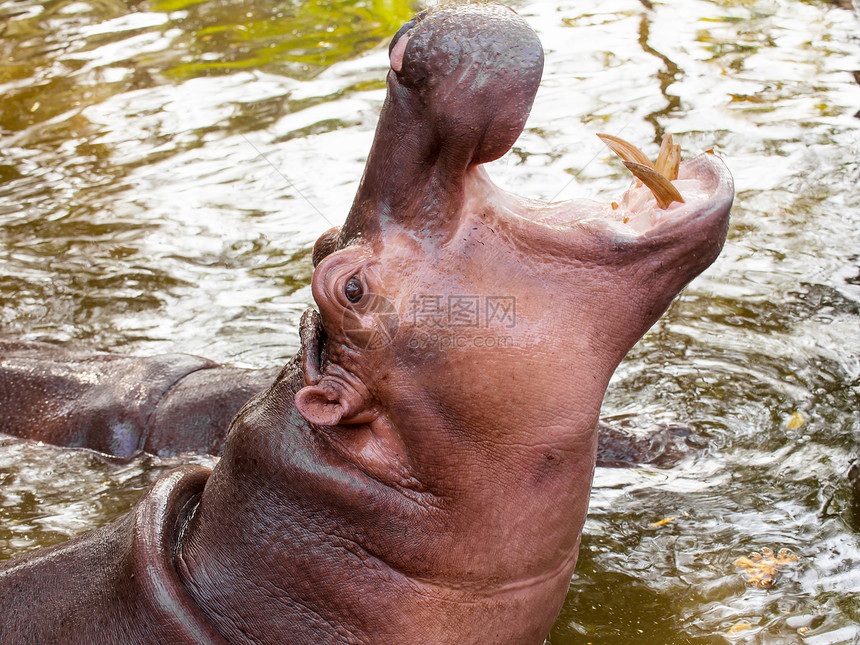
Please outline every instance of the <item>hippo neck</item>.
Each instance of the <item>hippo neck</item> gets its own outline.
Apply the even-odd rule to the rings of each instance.
[[[458,508],[456,501],[410,496],[372,479],[342,460],[319,431],[305,424],[290,402],[303,381],[295,361],[270,390],[242,411],[232,426],[221,462],[217,465],[184,537],[177,563],[184,585],[229,642],[282,642],[285,633],[295,642],[410,644],[418,642],[485,642],[486,633],[501,635],[493,642],[540,643],[564,599],[575,560],[577,543],[555,554],[554,565],[520,575],[451,576],[436,570],[483,568],[494,559],[518,558],[507,552],[506,535],[488,535],[479,508]],[[559,508],[546,508],[543,500],[530,517],[515,518],[520,524],[541,523],[545,512],[559,517]],[[476,554],[476,560],[452,565],[451,561]],[[565,525],[580,525],[581,518],[567,516]],[[552,504],[567,504],[548,491]],[[244,621],[252,606],[255,623]],[[279,419],[261,426],[261,419]],[[590,472],[582,483],[590,484]]]
[[[421,237],[433,236],[430,227],[459,211],[464,200],[464,181],[474,153],[474,146],[462,146],[437,134],[432,116],[414,93],[401,86],[392,71],[387,82],[389,88],[360,185],[346,221],[341,229],[340,246],[344,246],[360,238],[376,238],[388,226],[395,224],[413,231]]]

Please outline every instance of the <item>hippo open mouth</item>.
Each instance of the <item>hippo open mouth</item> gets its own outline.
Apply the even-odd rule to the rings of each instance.
[[[424,108],[431,140],[436,133],[436,145],[424,146],[433,155],[445,153],[445,133],[458,140],[454,155],[467,147],[470,138],[475,141],[465,180],[467,195],[479,195],[486,202],[493,193],[493,202],[509,214],[556,228],[580,228],[584,223],[600,229],[603,221],[617,236],[660,236],[683,221],[725,211],[733,199],[733,183],[725,166],[713,157],[702,156],[681,164],[679,148],[667,134],[654,165],[637,147],[611,135],[599,135],[637,178],[621,198],[606,205],[583,199],[548,205],[523,199],[496,189],[478,165],[507,152],[525,124],[542,70],[543,53],[531,29],[506,9],[489,3],[479,8],[448,7],[443,11],[422,12],[398,31],[389,47],[392,72],[389,76],[389,98],[406,90],[414,92]],[[487,37],[486,22],[495,22],[503,38]]]
[[[636,178],[617,200],[607,203],[602,203],[587,199],[577,199],[555,203],[544,203],[523,198],[495,187],[483,168],[475,168],[467,177],[466,192],[475,202],[469,206],[492,203],[495,211],[545,228],[545,235],[570,236],[590,231],[603,233],[617,244],[623,241],[629,244],[639,241],[667,238],[697,224],[706,226],[709,218],[720,220],[733,201],[733,180],[724,165],[711,153],[704,153],[679,165],[677,178],[670,183],[683,201],[674,201],[664,206],[659,203],[652,189]],[[688,235],[696,235],[695,231],[688,231]]]

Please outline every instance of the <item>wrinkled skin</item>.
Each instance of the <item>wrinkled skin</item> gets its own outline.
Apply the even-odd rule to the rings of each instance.
[[[618,209],[588,201],[543,206],[495,189],[480,165],[507,152],[524,125],[540,78],[543,54],[535,33],[510,10],[480,4],[433,9],[404,26],[392,42],[388,94],[360,188],[343,228],[326,233],[316,245],[312,291],[320,312],[306,312],[301,326],[302,352],[267,389],[248,401],[231,425],[221,460],[211,474],[201,468],[184,468],[161,479],[127,518],[69,543],[12,562],[0,577],[0,641],[43,642],[74,633],[74,642],[368,643],[390,645],[424,643],[541,644],[565,597],[576,559],[593,474],[599,409],[612,370],[685,285],[715,259],[725,238],[733,190],[727,169],[711,154],[682,163],[679,183],[688,200],[655,211],[643,186],[633,185]],[[426,304],[473,295],[484,313],[477,326],[426,317]],[[515,304],[515,317],[486,315],[491,297]]]

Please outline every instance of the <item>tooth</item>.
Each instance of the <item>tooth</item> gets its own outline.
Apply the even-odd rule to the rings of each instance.
[[[680,160],[680,146],[673,143],[673,139],[671,134],[666,134],[663,138],[660,150],[655,165],[656,170],[670,181],[677,179]]]
[[[676,201],[683,203],[684,199],[668,179],[654,169],[634,162],[624,161],[624,164],[633,174],[637,178],[649,188],[654,195],[658,205],[661,209],[665,209],[672,203]]]
[[[625,162],[632,162],[654,169],[653,165],[644,152],[632,144],[624,140],[612,135],[598,133],[597,136],[614,152]]]

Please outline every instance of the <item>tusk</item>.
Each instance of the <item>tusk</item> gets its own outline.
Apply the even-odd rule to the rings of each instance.
[[[656,170],[670,181],[677,180],[680,161],[680,146],[673,144],[673,139],[671,134],[665,134],[663,138],[661,146],[655,165]]]
[[[668,179],[653,168],[640,164],[634,162],[624,161],[624,165],[631,171],[633,175],[648,187],[654,195],[658,205],[661,209],[665,209],[672,203],[676,201],[683,203],[684,199],[676,188],[671,183]]]
[[[633,162],[652,169],[655,167],[645,154],[639,148],[628,142],[612,135],[598,133],[597,136],[614,152],[625,162]]]

